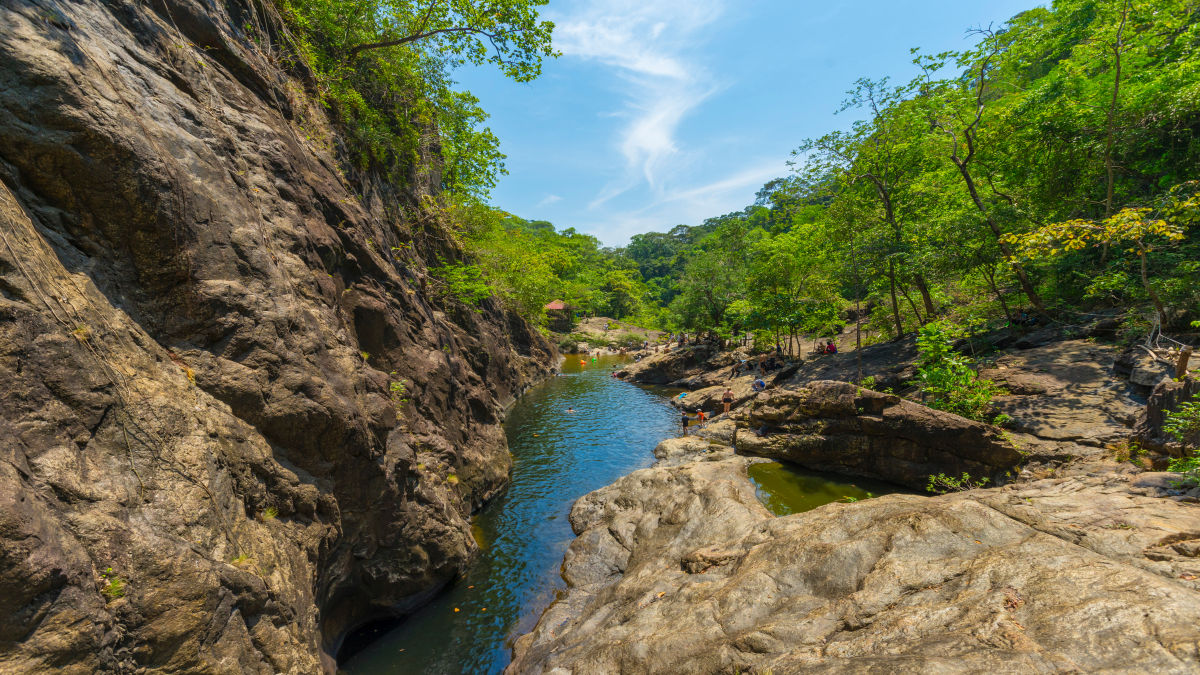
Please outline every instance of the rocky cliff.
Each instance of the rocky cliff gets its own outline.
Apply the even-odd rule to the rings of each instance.
[[[286,30],[270,4],[251,0],[158,0],[151,2],[0,0],[0,337],[0,587],[0,672],[110,672],[309,673],[329,669],[346,631],[376,617],[404,613],[457,573],[475,550],[468,515],[505,485],[509,460],[499,422],[504,406],[549,369],[552,348],[522,321],[489,301],[477,310],[430,292],[423,260],[460,255],[435,215],[420,207],[436,184],[436,166],[414,165],[412,184],[403,191],[343,169],[336,156],[340,144],[301,69],[279,57]]]

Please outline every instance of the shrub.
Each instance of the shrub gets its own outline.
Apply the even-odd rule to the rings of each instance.
[[[628,334],[618,339],[615,344],[619,347],[623,347],[627,349],[639,349],[645,340],[644,336],[636,334]]]
[[[959,491],[965,491],[982,487],[990,481],[986,476],[975,480],[965,471],[959,479],[942,473],[930,476],[926,487],[927,491],[937,494]]]
[[[1200,456],[1188,456],[1190,457],[1177,458],[1170,460],[1168,467],[1169,471],[1182,474],[1181,479],[1172,483],[1177,487],[1188,487],[1200,485]]]
[[[577,348],[578,342],[571,335],[563,338],[558,342],[557,347],[561,353],[574,353]]]
[[[984,420],[992,397],[1002,390],[993,382],[977,376],[968,359],[954,350],[953,345],[955,341],[965,336],[965,330],[959,326],[941,319],[921,327],[917,340],[920,357],[917,382],[925,395],[929,397],[927,403],[930,407],[954,413],[975,420]]]
[[[1200,394],[1192,396],[1189,400],[1182,402],[1177,409],[1169,412],[1165,415],[1163,427],[1164,431],[1179,442],[1184,443],[1189,438],[1200,431]]]

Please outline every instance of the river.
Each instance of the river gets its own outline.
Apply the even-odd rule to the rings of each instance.
[[[609,376],[623,357],[607,356],[581,367],[577,358],[568,357],[560,376],[531,389],[511,410],[504,424],[513,460],[511,487],[477,514],[474,531],[483,550],[462,579],[398,627],[379,638],[341,667],[351,675],[497,673],[509,663],[511,639],[530,629],[564,584],[558,573],[566,547],[574,537],[567,516],[574,500],[654,461],[652,449],[663,439],[678,433],[677,412],[666,403],[665,397]]]
[[[576,499],[654,461],[652,450],[661,440],[679,434],[679,413],[667,403],[669,391],[640,387],[611,377],[611,372],[624,362],[623,357],[607,356],[581,366],[578,358],[568,357],[562,374],[530,390],[513,407],[504,424],[513,460],[510,488],[477,514],[473,530],[482,550],[463,577],[425,607],[370,644],[341,666],[348,675],[426,675],[495,674],[509,664],[512,639],[532,629],[541,613],[565,586],[559,574],[563,556],[574,536],[566,516]],[[750,476],[764,505],[780,516],[813,508],[832,501],[862,499],[897,490],[896,486],[805,471],[792,466],[771,462],[751,466]]]

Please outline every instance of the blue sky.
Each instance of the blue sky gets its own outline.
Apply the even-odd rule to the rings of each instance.
[[[492,67],[459,71],[460,83],[477,95],[492,117],[488,124],[500,138],[510,174],[502,177],[490,200],[500,208],[529,219],[543,219],[595,235],[607,245],[623,246],[634,233],[666,230],[744,208],[764,182],[787,173],[786,160],[801,141],[851,124],[852,113],[835,114],[852,82],[859,77],[909,79],[914,73],[908,48],[918,46],[929,52],[966,47],[966,28],[1002,21],[1037,4],[1030,0],[866,0],[854,3],[820,3],[807,0],[552,0],[543,15],[556,22],[555,41],[563,56],[545,63],[542,78],[524,85],[507,81]]]

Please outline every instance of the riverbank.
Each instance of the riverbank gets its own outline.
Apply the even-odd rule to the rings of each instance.
[[[559,574],[562,558],[573,536],[568,519],[571,505],[578,498],[654,461],[653,448],[678,430],[676,413],[656,394],[610,377],[613,368],[626,362],[624,357],[606,356],[582,366],[571,358],[562,363],[562,373],[530,389],[509,411],[503,425],[513,459],[509,489],[485,506],[471,522],[480,551],[459,577],[428,604],[382,634],[341,666],[350,675],[393,673],[498,673],[510,662],[512,638],[533,628],[539,615],[566,587]]]
[[[1161,402],[1194,385],[1173,382],[1145,360],[1127,370],[1121,349],[1084,339],[1050,341],[994,354],[986,372],[1009,388],[996,404],[1012,418],[1009,430],[991,428],[864,388],[809,378],[837,366],[836,357],[772,377],[767,392],[739,396],[733,413],[717,416],[696,437],[666,441],[656,451],[659,463],[586,496],[571,511],[576,535],[562,567],[569,590],[517,644],[510,673],[542,673],[561,668],[579,672],[790,672],[800,668],[842,673],[882,667],[892,672],[993,672],[1012,668],[1196,672],[1200,608],[1200,512],[1196,495],[1171,485],[1172,475],[1152,472],[1168,455],[1139,451],[1130,439],[1161,437]],[[743,455],[768,455],[813,467],[916,483],[937,472],[991,479],[984,487],[940,496],[896,495],[829,505],[804,513],[777,518],[762,507],[745,472],[755,459]],[[678,407],[715,411],[720,401],[710,393],[729,384],[729,357],[694,347],[647,358],[623,371],[624,377],[700,387],[673,401]],[[988,445],[996,449],[988,467],[965,468]],[[976,424],[975,440],[962,434]],[[912,364],[886,364],[894,372]]]

